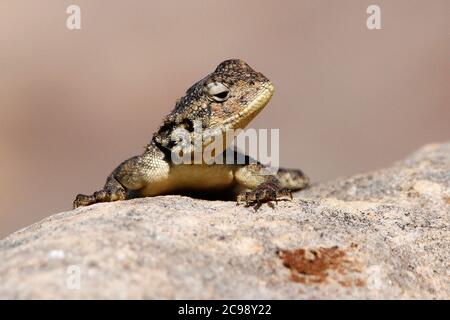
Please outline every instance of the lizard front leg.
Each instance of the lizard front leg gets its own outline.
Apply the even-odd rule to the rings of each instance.
[[[77,195],[73,203],[73,207],[86,206],[101,202],[107,202],[130,199],[132,192],[143,188],[166,176],[168,170],[168,166],[165,160],[162,152],[151,144],[146,151],[141,155],[133,157],[125,161],[114,170],[108,178],[102,190],[96,192],[91,195],[85,195],[81,194]]]
[[[75,199],[73,203],[73,209],[77,208],[81,206],[86,206],[100,202],[107,202],[119,200],[123,200],[127,199],[127,192],[125,188],[117,181],[112,173],[108,178],[103,189],[95,192],[91,195],[78,194]]]
[[[128,191],[131,190],[137,190],[143,186],[143,180],[139,173],[140,169],[139,165],[141,156],[136,156],[125,161],[114,170],[107,179],[103,189],[95,192],[91,195],[78,194],[73,203],[73,207],[76,208],[80,206],[86,206],[101,202],[109,202],[119,200],[124,200],[129,198]]]
[[[244,165],[235,172],[235,177],[237,182],[240,186],[251,190],[249,191],[244,191],[237,196],[237,203],[255,204],[257,205],[264,202],[276,201],[282,198],[288,197],[292,200],[292,191],[305,188],[308,184],[309,180],[300,170],[288,169],[280,169],[277,174],[274,175],[270,174],[264,166],[258,163],[251,163],[253,164]]]
[[[264,202],[275,201],[285,196],[292,198],[290,190],[281,186],[276,176],[270,174],[265,170],[264,166],[258,163],[250,163],[252,164],[244,165],[235,172],[235,179],[240,186],[246,189],[250,189],[250,191],[244,191],[237,196],[237,203],[239,204],[244,202],[248,205],[253,204],[258,204]]]

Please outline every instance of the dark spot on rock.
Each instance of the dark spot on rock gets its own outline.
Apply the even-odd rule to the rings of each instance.
[[[445,196],[447,197],[443,197],[443,200],[445,203],[450,205],[450,196]]]
[[[351,273],[360,273],[361,271],[356,261],[350,259],[347,254],[346,251],[336,246],[328,248],[321,247],[317,249],[306,249],[282,250],[277,253],[284,264],[283,265],[291,271],[290,280],[304,284],[313,284],[326,283],[332,272],[345,276]],[[343,286],[363,286],[366,281],[352,277],[345,279],[341,277],[335,281]]]
[[[420,193],[416,191],[413,187],[410,187],[407,191],[407,195],[408,197],[415,198],[420,197]]]

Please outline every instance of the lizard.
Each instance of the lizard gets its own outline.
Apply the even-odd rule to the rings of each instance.
[[[178,145],[170,136],[178,129],[183,129],[192,134],[194,121],[200,122],[202,127],[223,133],[227,130],[243,129],[268,103],[274,92],[274,87],[270,80],[261,73],[254,70],[245,62],[239,59],[230,59],[220,63],[214,71],[190,87],[184,96],[177,100],[175,107],[164,119],[162,124],[156,132],[142,154],[133,157],[123,162],[109,175],[103,188],[90,195],[78,194],[73,203],[74,208],[99,203],[143,197],[194,192],[207,193],[205,192],[230,193],[237,204],[258,205],[288,197],[292,198],[292,192],[307,188],[310,179],[301,170],[280,168],[276,173],[268,174],[263,170],[267,167],[245,155],[245,163],[215,164],[174,164],[171,157],[172,152]]]

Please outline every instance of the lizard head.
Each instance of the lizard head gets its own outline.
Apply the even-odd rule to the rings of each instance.
[[[220,63],[214,71],[190,87],[184,96],[178,100],[173,111],[165,119],[163,124],[155,135],[154,140],[164,146],[170,148],[172,132],[177,129],[184,129],[193,133],[195,122],[200,123],[203,130],[207,129],[211,132],[225,132],[231,129],[243,129],[266,105],[272,96],[274,89],[272,83],[262,74],[254,70],[244,61],[237,59],[231,59]]]

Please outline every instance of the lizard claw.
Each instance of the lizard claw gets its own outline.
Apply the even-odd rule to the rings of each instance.
[[[253,204],[260,205],[265,202],[269,203],[271,200],[276,202],[282,198],[288,197],[292,200],[293,199],[292,194],[290,190],[286,188],[280,188],[277,184],[271,183],[264,183],[252,191],[244,192],[238,195],[237,200],[237,204],[245,203],[247,207]]]
[[[124,189],[119,189],[112,191],[104,189],[93,193],[93,195],[88,195],[78,194],[75,199],[73,203],[73,208],[75,209],[81,206],[86,206],[97,203],[102,202],[109,202],[118,200],[122,200],[126,199],[126,193]]]

